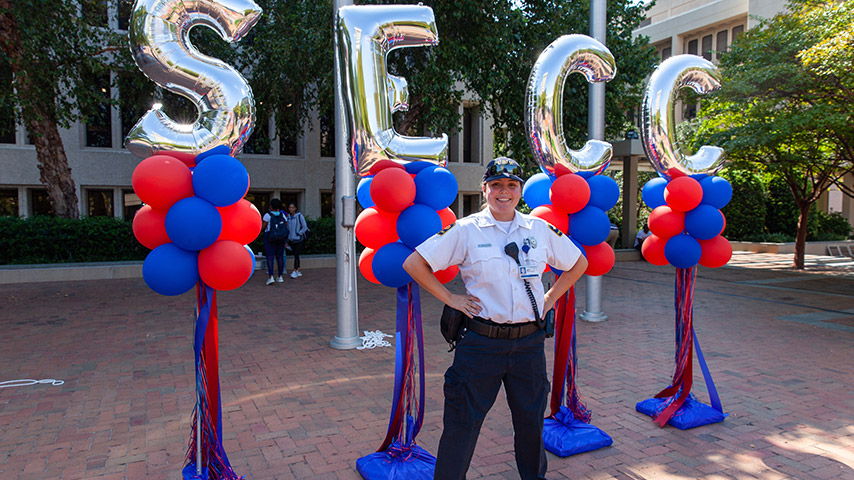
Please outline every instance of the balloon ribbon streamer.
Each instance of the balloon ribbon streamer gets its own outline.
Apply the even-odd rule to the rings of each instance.
[[[692,386],[693,368],[693,347],[697,349],[698,359],[709,393],[712,407],[719,412],[723,411],[721,403],[709,370],[702,354],[693,326],[693,304],[694,286],[696,279],[696,266],[688,269],[676,268],[675,291],[674,302],[676,315],[675,319],[676,349],[675,359],[676,367],[672,380],[671,385],[655,395],[655,398],[669,398],[664,404],[664,409],[653,419],[660,427],[664,427],[689,397]]]
[[[572,413],[575,419],[588,423],[590,422],[591,413],[581,400],[575,380],[577,365],[575,316],[575,291],[573,285],[567,293],[558,299],[555,318],[556,324],[555,344],[556,348],[554,362],[552,389],[550,403],[550,417],[554,418],[558,413],[565,393],[566,406]]]
[[[244,478],[237,476],[232,469],[222,444],[222,423],[221,400],[219,385],[218,358],[218,329],[216,299],[216,291],[200,281],[197,287],[197,316],[195,324],[194,344],[196,379],[197,404],[193,411],[192,435],[188,445],[183,476],[184,480],[238,480]],[[197,453],[201,446],[201,474],[197,473]],[[197,428],[200,421],[202,428]]]

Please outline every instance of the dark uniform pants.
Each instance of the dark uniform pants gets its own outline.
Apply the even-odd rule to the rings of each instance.
[[[512,418],[514,433],[514,445],[517,467],[522,480],[545,479],[547,465],[542,434],[549,383],[547,377],[544,350],[544,332],[540,330],[522,339],[492,339],[469,331],[457,345],[453,363],[445,375],[444,428],[439,445],[434,479],[441,480],[465,479],[484,418],[492,406],[503,382]]]

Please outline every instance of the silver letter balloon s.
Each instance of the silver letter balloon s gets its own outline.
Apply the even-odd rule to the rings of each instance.
[[[445,133],[439,138],[401,136],[393,129],[392,112],[407,110],[408,91],[405,79],[387,74],[386,57],[396,48],[437,45],[438,37],[433,11],[430,7],[409,5],[388,5],[384,6],[344,6],[339,9],[336,24],[337,46],[340,68],[342,96],[346,114],[346,138],[353,169],[356,175],[365,176],[376,162],[387,159],[402,163],[419,160],[445,165],[448,139]]]
[[[668,179],[682,175],[705,174],[714,175],[724,164],[724,152],[721,148],[713,146],[702,146],[693,156],[686,156],[682,153],[676,140],[675,104],[679,90],[684,87],[690,88],[700,95],[719,89],[721,85],[721,77],[716,66],[704,58],[694,55],[687,54],[672,57],[661,63],[654,72],[649,80],[643,101],[642,113],[643,127],[641,131],[643,147],[651,163],[658,173]]]
[[[563,165],[572,172],[583,171],[599,172],[608,166],[612,153],[611,143],[598,140],[589,140],[581,150],[575,151],[567,147],[563,131],[562,116],[563,90],[567,76],[573,72],[581,72],[589,83],[608,82],[616,75],[616,67],[614,57],[602,43],[585,35],[574,34],[560,37],[549,45],[539,56],[532,70],[527,84],[525,117],[526,131],[532,153],[544,172],[554,176],[556,165]]]
[[[213,29],[227,42],[237,41],[249,31],[261,16],[261,8],[251,0],[137,0],[131,14],[129,33],[131,53],[142,72],[161,87],[187,98],[198,108],[199,115],[194,124],[178,124],[157,107],[149,110],[131,130],[126,141],[127,148],[136,155],[144,157],[168,151],[195,155],[220,145],[226,145],[233,155],[238,153],[252,131],[255,108],[251,89],[243,76],[236,70],[222,61],[200,53],[190,42],[189,30],[196,25],[203,25]]]

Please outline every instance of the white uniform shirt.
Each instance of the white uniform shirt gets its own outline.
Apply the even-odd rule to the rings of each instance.
[[[459,264],[460,274],[468,293],[479,298],[482,309],[478,316],[499,323],[523,323],[535,320],[533,310],[516,261],[505,253],[505,246],[514,241],[519,249],[518,258],[522,265],[535,264],[541,276],[547,264],[561,270],[568,270],[576,263],[581,253],[568,237],[541,219],[516,212],[515,217],[506,233],[500,228],[488,208],[460,220],[423,242],[416,249],[435,272]],[[543,315],[544,290],[541,278],[533,278],[529,281],[537,303],[538,312]]]

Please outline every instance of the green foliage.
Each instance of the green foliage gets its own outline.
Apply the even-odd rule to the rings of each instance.
[[[781,243],[787,243],[794,242],[795,238],[794,236],[782,233],[763,233],[759,234],[752,234],[741,240],[752,242]]]
[[[784,180],[778,177],[770,176],[765,178],[766,198],[766,213],[765,224],[767,232],[776,233],[785,233],[791,235],[797,231],[799,210],[790,189]]]
[[[848,221],[841,213],[837,212],[828,213],[817,211],[815,215],[817,226],[817,230],[813,236],[813,240],[843,240],[852,236],[852,226]]]
[[[32,218],[0,217],[0,264],[27,264],[140,260],[144,259],[149,250],[138,243],[133,235],[131,222],[109,217],[88,217],[80,219],[69,219],[54,217],[37,216]]]
[[[721,172],[721,176],[729,181],[733,189],[733,196],[731,200],[722,210],[726,218],[726,227],[723,235],[730,240],[746,240],[765,233],[766,207],[765,190],[761,179],[751,171],[730,168]]]

